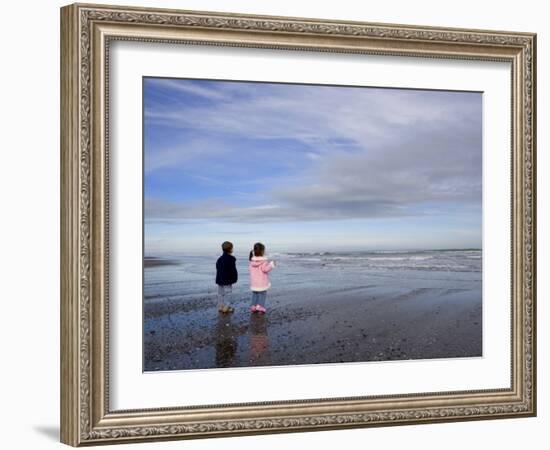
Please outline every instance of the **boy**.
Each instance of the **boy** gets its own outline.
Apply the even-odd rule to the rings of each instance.
[[[218,286],[218,311],[224,313],[232,313],[235,309],[228,305],[232,291],[232,285],[237,282],[238,276],[236,265],[236,258],[232,256],[233,248],[233,243],[226,241],[221,245],[223,253],[218,259],[216,263],[216,283]]]

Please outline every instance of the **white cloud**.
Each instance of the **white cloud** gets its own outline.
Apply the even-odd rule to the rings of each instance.
[[[447,207],[481,207],[481,94],[384,89],[341,89],[330,87],[225,83],[229,88],[223,101],[179,107],[158,106],[146,111],[146,119],[176,129],[194,130],[193,141],[146,157],[147,171],[186,163],[192,158],[201,160],[212,151],[231,167],[233,154],[240,150],[223,145],[224,139],[276,139],[297,141],[306,147],[304,155],[311,163],[292,179],[280,178],[275,189],[273,182],[268,183],[257,197],[257,203],[244,206],[227,202],[222,195],[207,202],[171,203],[161,199],[146,199],[146,218],[151,219],[222,219],[235,222],[255,221],[338,220],[352,218],[391,217],[424,214],[426,204],[437,204]],[[198,86],[205,97],[214,90]],[[292,160],[291,153],[285,152],[282,156]]]

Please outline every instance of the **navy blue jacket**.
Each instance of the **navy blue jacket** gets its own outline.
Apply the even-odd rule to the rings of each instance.
[[[218,259],[216,263],[216,284],[221,285],[230,285],[236,283],[238,278],[238,275],[236,267],[236,258],[228,253],[223,253]]]

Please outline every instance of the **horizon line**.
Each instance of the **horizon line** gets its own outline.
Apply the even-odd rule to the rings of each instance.
[[[349,253],[372,252],[428,252],[433,251],[433,252],[456,251],[483,251],[483,249],[474,247],[456,248],[414,248],[404,249],[406,248],[398,249],[373,249],[351,250],[321,250],[299,251],[274,251],[270,253],[300,254],[330,254],[344,252]],[[168,253],[174,254],[187,252],[190,253],[201,253],[197,251],[173,251],[158,251],[157,254]],[[143,258],[155,258],[154,254],[144,255]],[[248,250],[241,253],[247,254]],[[237,254],[241,252],[233,252]]]

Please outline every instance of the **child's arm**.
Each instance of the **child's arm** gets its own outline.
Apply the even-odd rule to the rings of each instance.
[[[266,262],[260,266],[262,271],[265,273],[269,272],[273,269],[274,265],[274,263],[272,260],[270,263]]]
[[[238,274],[236,266],[236,260],[234,260],[232,266],[233,275],[235,280],[235,284],[238,280]]]

